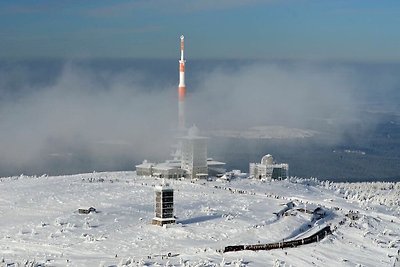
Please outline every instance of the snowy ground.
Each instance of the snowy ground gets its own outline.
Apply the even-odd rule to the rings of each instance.
[[[378,186],[330,183],[313,180],[292,179],[288,181],[265,182],[243,179],[230,182],[211,182],[169,181],[175,190],[175,213],[178,218],[178,225],[166,228],[150,225],[153,214],[154,186],[162,182],[153,178],[137,177],[134,172],[112,172],[53,177],[18,177],[0,178],[0,258],[3,265],[16,266],[34,262],[49,266],[135,266],[139,265],[162,266],[325,266],[394,266],[400,247],[400,209],[399,205],[400,183],[382,183]],[[327,224],[336,229],[333,234],[318,243],[282,250],[232,252],[223,254],[217,251],[229,245],[267,243],[308,235]],[[327,210],[328,217],[313,222],[311,215],[290,209],[287,216],[277,217],[274,213],[280,212],[290,200],[299,206],[321,206]],[[99,212],[86,215],[78,214],[77,209],[95,207]],[[355,212],[360,219],[352,220],[344,215],[351,211]]]

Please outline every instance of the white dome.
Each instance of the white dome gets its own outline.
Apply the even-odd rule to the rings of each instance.
[[[273,160],[274,162],[272,155],[268,154],[264,156],[263,156],[261,160],[261,164],[265,165],[269,165],[273,164]]]

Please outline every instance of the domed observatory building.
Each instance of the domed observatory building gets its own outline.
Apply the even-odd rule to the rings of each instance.
[[[272,155],[268,154],[264,156],[263,156],[261,160],[261,163],[250,163],[249,168],[249,173],[251,178],[265,179],[268,180],[274,179],[278,180],[282,180],[287,178],[289,174],[288,175],[289,169],[289,165],[286,163],[276,163],[274,160]]]

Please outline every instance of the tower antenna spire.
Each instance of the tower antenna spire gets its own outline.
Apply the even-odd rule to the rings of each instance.
[[[178,127],[179,131],[183,131],[185,128],[185,98],[186,94],[185,77],[185,69],[184,48],[184,35],[180,35],[180,50],[179,71],[179,76],[178,97]]]

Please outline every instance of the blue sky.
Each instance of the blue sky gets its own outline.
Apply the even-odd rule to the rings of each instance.
[[[193,58],[238,58],[335,60],[358,61],[387,61],[396,62],[400,60],[400,1],[396,0],[243,0],[146,0],[128,1],[84,0],[80,1],[52,0],[0,1],[0,58],[134,58],[177,58],[179,35],[185,33],[187,56]]]

